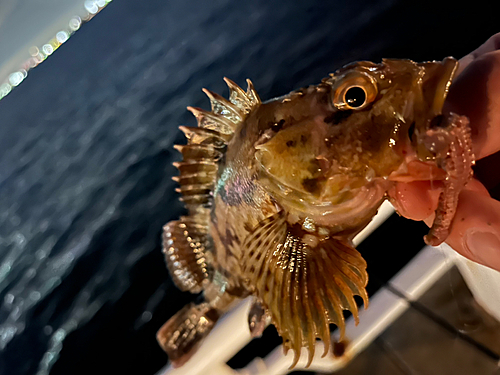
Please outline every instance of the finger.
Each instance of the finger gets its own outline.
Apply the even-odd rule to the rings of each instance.
[[[457,77],[473,60],[487,53],[495,51],[500,49],[500,33],[497,33],[489,38],[489,39],[478,48],[469,54],[465,56],[459,60],[459,66],[456,73]]]
[[[495,269],[500,270],[500,202],[490,197],[485,187],[478,181],[473,179],[462,191],[449,236],[446,241],[451,247],[464,256],[476,262]],[[425,182],[420,181],[409,183],[397,183],[392,192],[391,198],[395,198],[393,203],[400,214],[414,220],[421,220],[427,215],[425,222],[429,226],[433,223],[434,211],[437,205],[440,189],[435,187],[433,188]]]
[[[500,202],[480,192],[472,190],[463,190],[460,196],[460,200],[449,237],[446,241],[451,247],[464,256],[476,262],[500,271]]]
[[[477,160],[499,151],[500,151],[500,50],[493,52],[488,52],[474,59],[455,80],[451,86],[445,107],[445,111],[454,112],[468,117],[471,123],[473,148]]]
[[[436,209],[438,200],[442,185],[440,184],[433,184],[429,181],[416,181],[411,183],[400,182],[396,183],[394,187],[389,191],[391,202],[400,215],[413,220],[420,221],[425,219],[432,215]]]
[[[419,221],[424,220],[428,226],[432,225],[435,210],[437,208],[439,196],[442,190],[442,186],[439,182],[419,181],[407,183],[399,182],[389,191],[391,202],[399,214],[409,219]],[[470,191],[482,196],[490,197],[489,193],[482,183],[473,178],[466,186],[464,190]]]

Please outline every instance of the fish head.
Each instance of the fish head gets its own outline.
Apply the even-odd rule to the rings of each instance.
[[[330,214],[332,205],[344,210],[346,203],[350,208],[371,190],[373,206],[379,204],[389,186],[387,180],[405,161],[406,157],[419,147],[413,135],[427,131],[441,115],[443,106],[457,63],[456,59],[448,58],[440,62],[415,63],[409,60],[385,59],[379,64],[368,62],[357,62],[344,67],[325,79],[318,85],[306,88],[270,103],[274,112],[273,126],[267,128],[255,146],[255,157],[260,167],[262,177],[273,192],[288,203],[304,212],[311,211],[311,206]],[[426,150],[419,150],[420,155],[425,154]]]

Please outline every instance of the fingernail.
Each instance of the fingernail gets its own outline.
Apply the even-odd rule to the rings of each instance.
[[[500,239],[498,234],[494,232],[489,232],[474,228],[470,228],[465,235],[465,242],[466,246],[473,256],[481,263],[492,268],[500,269]]]

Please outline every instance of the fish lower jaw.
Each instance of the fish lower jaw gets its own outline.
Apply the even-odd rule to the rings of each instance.
[[[385,199],[386,188],[383,183],[375,183],[368,187],[362,187],[353,198],[340,204],[327,204],[317,205],[301,202],[298,205],[297,202],[283,200],[280,204],[288,213],[288,221],[292,224],[297,224],[313,226],[314,225],[329,228],[330,232],[336,232],[345,230],[349,228],[354,228],[365,223],[369,218],[373,216],[378,208]]]

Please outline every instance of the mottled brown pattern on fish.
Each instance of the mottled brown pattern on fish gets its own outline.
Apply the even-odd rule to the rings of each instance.
[[[238,284],[242,282],[240,279],[239,265],[241,257],[241,245],[251,232],[258,224],[262,220],[276,212],[277,208],[268,194],[261,188],[256,186],[252,189],[243,191],[246,197],[242,197],[238,189],[235,188],[234,184],[243,185],[250,185],[251,176],[246,170],[242,171],[237,170],[244,167],[237,166],[227,166],[226,171],[229,168],[234,168],[234,174],[228,176],[215,192],[215,207],[212,214],[210,230],[216,240],[214,242],[214,250],[216,254],[217,266],[229,271],[238,279]],[[223,193],[226,189],[231,191],[235,194],[229,202]],[[241,180],[247,179],[246,183]]]
[[[343,310],[350,310],[357,323],[358,309],[354,296],[361,296],[366,307],[368,303],[366,263],[352,243],[352,237],[368,224],[382,202],[390,196],[394,182],[439,179],[444,188],[440,198],[435,220],[426,241],[434,246],[445,240],[455,211],[459,192],[470,178],[474,159],[470,145],[470,129],[466,117],[441,112],[457,64],[456,60],[448,58],[441,62],[416,63],[409,60],[384,60],[379,64],[368,62],[352,63],[323,79],[319,84],[303,88],[262,104],[249,80],[247,92],[226,78],[231,93],[228,100],[205,89],[213,110],[189,108],[198,120],[198,128],[182,127],[189,145],[177,147],[185,159],[177,165],[180,174],[176,179],[189,215],[165,226],[164,243],[167,263],[179,288],[194,292],[203,290],[206,303],[191,308],[170,320],[159,333],[159,342],[174,360],[185,361],[215,321],[212,316],[223,314],[237,299],[252,294],[257,307],[249,319],[251,334],[260,335],[268,315],[282,337],[284,350],[292,349],[294,353],[293,367],[297,362],[302,348],[308,348],[308,366],[313,359],[317,337],[325,343],[324,356],[330,349],[330,324],[337,325],[342,339],[345,326]]]

